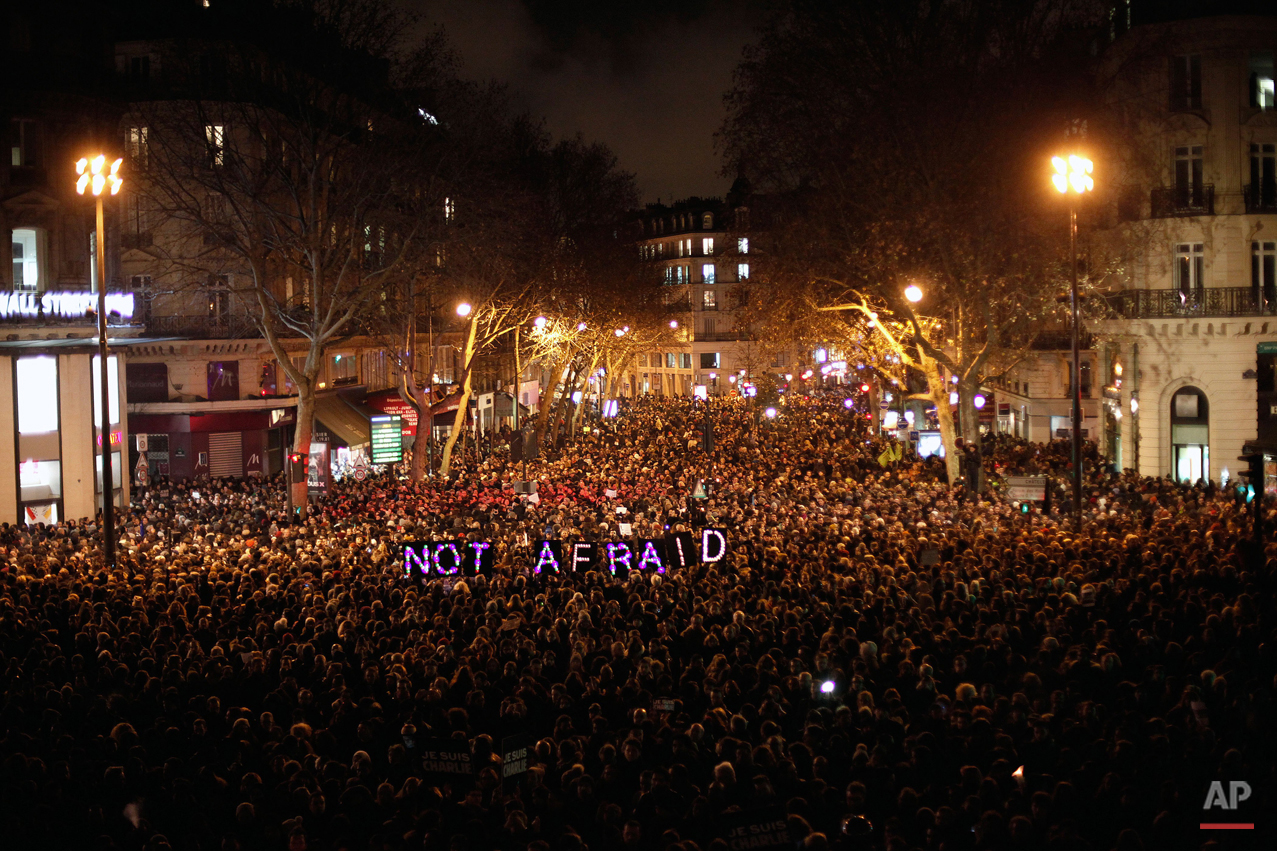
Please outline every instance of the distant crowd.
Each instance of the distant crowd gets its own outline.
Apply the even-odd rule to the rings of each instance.
[[[502,451],[460,450],[452,477],[412,483],[398,471],[337,482],[304,522],[289,519],[278,480],[155,481],[120,520],[118,566],[104,570],[96,526],[0,527],[0,815],[0,846],[17,849],[427,851],[715,851],[762,848],[916,851],[1157,851],[1233,841],[1197,829],[1210,780],[1246,780],[1260,809],[1273,809],[1277,703],[1276,547],[1251,553],[1249,509],[1235,491],[1108,473],[1093,455],[1087,464],[1083,529],[1074,530],[1061,489],[1050,512],[1025,514],[1000,495],[1002,476],[1041,473],[1067,485],[1069,448],[989,436],[983,446],[986,493],[947,484],[940,461],[883,460],[884,441],[836,400],[793,398],[769,421],[741,403],[643,399],[527,465],[537,495],[515,493],[523,468]],[[707,527],[726,530],[729,553],[718,563],[618,577],[603,569],[535,576],[528,571],[537,540],[613,542]],[[493,542],[492,575],[420,582],[403,579],[402,542],[461,538]],[[712,460],[700,443],[705,416],[716,433]]]

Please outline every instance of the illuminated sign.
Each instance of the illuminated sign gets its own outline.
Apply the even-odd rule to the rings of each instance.
[[[97,310],[98,294],[88,291],[66,291],[62,292],[16,292],[0,293],[0,318],[33,318],[41,315],[71,317],[82,316]],[[132,318],[134,311],[134,293],[109,293],[105,295],[107,315],[114,313],[126,319]]]
[[[623,579],[631,572],[665,574],[668,570],[696,564],[713,564],[723,561],[727,553],[727,537],[722,529],[706,528],[701,531],[699,546],[692,532],[675,532],[656,539],[643,538],[602,543],[543,539],[531,541],[528,554],[528,567],[534,577],[543,577],[598,568]],[[494,551],[492,543],[475,541],[419,541],[402,544],[402,578],[421,581],[446,577],[460,578],[491,574],[494,562]]]
[[[387,464],[400,462],[403,456],[402,437],[402,418],[396,414],[370,417],[371,435],[371,459],[373,464]]]
[[[121,444],[122,440],[122,431],[112,431],[110,434],[110,446],[117,446]],[[102,445],[102,437],[99,433],[96,437],[96,445],[101,448]]]

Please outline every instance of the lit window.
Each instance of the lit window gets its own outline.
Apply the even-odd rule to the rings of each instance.
[[[715,264],[710,263],[702,265],[702,274],[703,282],[707,284],[712,284],[716,283],[716,268]]]
[[[1250,54],[1250,106],[1269,111],[1275,107],[1275,97],[1277,93],[1274,82],[1274,56],[1272,52],[1255,52]]]
[[[748,263],[739,263],[737,266],[737,276],[739,281],[745,281],[749,279],[750,275],[750,268]]]
[[[143,127],[130,127],[127,133],[126,146],[130,165],[137,169],[146,169],[149,158],[149,146],[148,142],[149,128]]]
[[[703,293],[703,309],[716,309],[716,293],[714,289],[706,288]]]
[[[708,230],[713,229],[713,214],[708,212],[702,215],[702,225],[703,229]]]
[[[706,256],[711,256],[714,252],[714,239],[711,237],[702,238],[703,254]]]
[[[738,253],[743,254],[749,254],[749,241],[747,237],[741,237],[737,239],[738,247]]]
[[[224,164],[225,150],[224,125],[218,124],[206,125],[206,139],[210,166],[219,167]]]
[[[40,126],[35,120],[15,119],[11,122],[10,142],[11,146],[11,167],[39,167],[42,163],[42,150],[40,132]]]
[[[443,203],[444,209],[444,217],[445,221],[452,221],[455,216],[455,202],[449,197],[445,198]]]
[[[1187,243],[1175,245],[1175,284],[1182,298],[1187,299],[1199,296],[1204,283],[1204,258],[1203,243]]]
[[[112,355],[108,357],[108,388],[110,419],[111,424],[119,423],[120,419],[119,404],[119,389],[118,360],[116,356]],[[101,424],[101,363],[100,356],[95,355],[92,360],[92,372],[95,428]]]
[[[18,407],[18,427],[20,435],[56,432],[59,428],[57,395],[58,379],[57,359],[49,356],[18,358],[16,366],[16,391]]]
[[[715,369],[719,368],[720,361],[719,357],[719,353],[700,353],[700,369]]]
[[[674,280],[674,268],[667,266],[665,269],[665,274],[664,276],[666,285],[673,284]]]
[[[38,292],[40,287],[41,232],[31,228],[19,228],[12,230],[13,290],[19,292]]]

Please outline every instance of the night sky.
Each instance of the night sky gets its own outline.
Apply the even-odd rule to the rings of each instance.
[[[430,26],[443,26],[464,65],[463,76],[508,82],[517,105],[545,118],[547,128],[556,138],[582,133],[589,140],[605,141],[617,154],[622,167],[635,173],[644,200],[669,202],[691,195],[723,195],[732,180],[720,176],[713,136],[723,117],[722,97],[731,84],[732,71],[762,18],[762,0],[461,0],[402,0]]]

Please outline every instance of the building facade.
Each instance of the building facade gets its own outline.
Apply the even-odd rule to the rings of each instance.
[[[1277,351],[1277,104],[1274,100],[1274,53],[1277,49],[1277,14],[1254,3],[1148,4],[1121,2],[1113,8],[1108,45],[1101,58],[1100,80],[1110,118],[1113,194],[1095,237],[1097,250],[1119,258],[1124,271],[1109,299],[1109,318],[1093,327],[1100,342],[1092,354],[1102,383],[1099,437],[1105,453],[1118,466],[1182,481],[1225,480],[1245,464],[1237,459],[1249,441],[1276,437],[1277,415],[1272,411],[1273,351]]]

